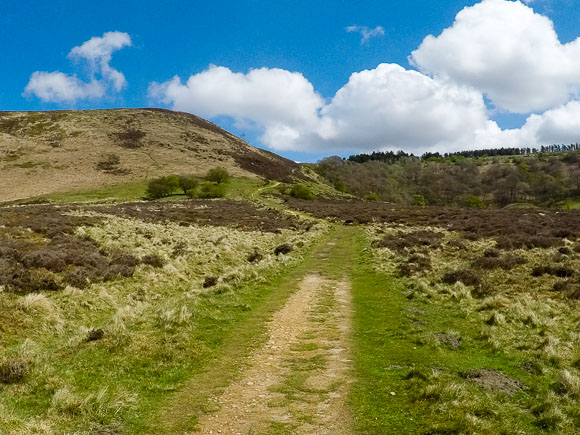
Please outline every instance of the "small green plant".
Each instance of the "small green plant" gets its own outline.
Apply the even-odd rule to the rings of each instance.
[[[425,206],[425,199],[423,195],[417,194],[415,195],[413,195],[413,201],[414,205],[419,206]]]
[[[474,196],[475,197],[470,197],[466,202],[467,207],[476,208],[484,208],[487,206],[484,202],[480,197]]]
[[[217,167],[208,171],[206,176],[206,180],[212,182],[219,184],[227,183],[231,177],[229,173],[225,168],[221,167]]]
[[[370,201],[379,201],[380,199],[377,194],[373,193],[368,193],[364,198],[365,200]]]
[[[315,197],[313,193],[311,191],[308,186],[299,183],[292,186],[290,193],[291,196],[301,199],[309,200],[313,200]]]
[[[158,199],[164,197],[171,196],[175,190],[179,188],[179,178],[174,175],[169,175],[171,176],[162,177],[152,180],[149,182],[146,193],[147,197],[151,199]]]

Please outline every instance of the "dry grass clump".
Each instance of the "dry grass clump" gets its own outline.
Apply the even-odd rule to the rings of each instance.
[[[575,399],[580,398],[580,377],[571,373],[571,372],[563,368],[559,373],[558,379],[554,386],[554,390],[559,394],[568,396]]]

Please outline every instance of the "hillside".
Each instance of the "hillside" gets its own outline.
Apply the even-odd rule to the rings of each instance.
[[[0,112],[0,201],[8,201],[59,192],[88,189],[136,181],[169,174],[204,174],[210,167],[223,166],[235,176],[259,177],[269,179],[283,179],[300,174],[300,166],[292,161],[254,147],[210,122],[189,114],[157,109],[118,109],[110,110],[32,112]]]

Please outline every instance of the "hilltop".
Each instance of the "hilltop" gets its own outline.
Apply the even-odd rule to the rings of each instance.
[[[0,112],[0,201],[8,201],[55,193],[89,189],[139,181],[173,173],[200,175],[215,166],[225,167],[233,176],[283,180],[302,174],[300,166],[294,162],[269,152],[254,147],[230,133],[205,120],[190,114],[160,109],[116,109],[108,110],[30,112]]]

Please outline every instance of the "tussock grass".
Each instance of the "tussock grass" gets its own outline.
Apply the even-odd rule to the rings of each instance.
[[[537,433],[540,429],[572,434],[578,430],[578,369],[574,364],[578,354],[578,323],[580,306],[563,291],[554,291],[554,284],[580,268],[580,259],[567,250],[551,246],[514,249],[508,254],[498,249],[495,240],[482,237],[470,241],[457,232],[425,226],[402,226],[394,224],[370,224],[366,230],[365,251],[359,282],[360,323],[371,331],[377,331],[377,337],[367,333],[370,348],[367,355],[379,354],[388,360],[369,359],[365,366],[371,381],[385,392],[383,406],[364,402],[362,413],[369,416],[360,427],[362,432],[378,431],[414,433]],[[524,389],[510,396],[497,391],[484,389],[460,373],[489,370],[525,385]],[[436,246],[396,246],[393,237],[403,234],[418,234],[426,231],[438,234]],[[400,269],[417,252],[429,256],[431,267],[418,274],[401,276]],[[456,347],[444,344],[449,331],[461,339],[461,345]],[[389,363],[394,367],[410,365],[412,373],[396,368],[384,371]],[[423,315],[406,315],[405,307],[421,310]],[[374,325],[363,319],[365,315],[373,319]],[[380,244],[380,240],[390,240],[389,244]],[[389,398],[389,391],[397,392]]]
[[[291,228],[276,232],[251,231],[233,228],[146,222],[135,219],[78,211],[73,219],[82,220],[87,214],[92,226],[76,227],[73,235],[82,240],[90,240],[117,265],[133,269],[133,277],[90,283],[82,289],[67,284],[61,291],[34,292],[23,296],[0,290],[1,319],[0,360],[5,366],[6,383],[0,386],[0,431],[11,433],[58,433],[139,432],[170,392],[178,388],[191,374],[200,370],[240,319],[253,311],[255,302],[265,297],[265,290],[258,291],[258,286],[301,262],[312,246],[328,229],[322,222],[306,228]],[[217,285],[203,289],[204,278],[211,275],[219,277]],[[284,243],[293,245],[292,252],[276,255],[275,248]],[[258,251],[261,260],[251,262],[246,258]]]

